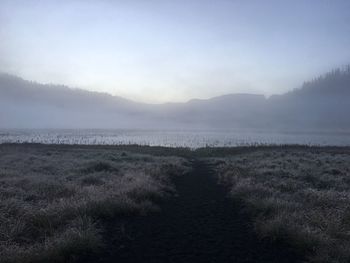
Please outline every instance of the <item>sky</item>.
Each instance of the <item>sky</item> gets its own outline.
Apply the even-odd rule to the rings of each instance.
[[[186,101],[193,98],[206,98],[231,93],[255,93],[268,95],[281,93],[301,86],[303,82],[331,69],[350,63],[350,0],[310,0],[306,1],[272,0],[175,0],[22,0],[0,0],[0,71],[43,83],[62,84],[94,91],[106,92],[138,101],[153,103]]]

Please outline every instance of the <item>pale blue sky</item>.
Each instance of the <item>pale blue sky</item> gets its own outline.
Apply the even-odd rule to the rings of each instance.
[[[206,98],[223,94],[240,92],[270,94],[283,92],[299,86],[302,82],[334,67],[350,63],[350,1],[346,0],[265,1],[205,0],[131,0],[125,1],[99,0],[41,0],[0,0],[0,71],[18,75],[24,78],[46,83],[58,83],[86,89],[106,92],[140,101],[152,102],[183,101],[193,98]]]

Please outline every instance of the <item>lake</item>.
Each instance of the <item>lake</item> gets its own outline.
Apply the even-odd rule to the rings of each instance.
[[[284,144],[295,144],[329,146],[350,146],[350,132],[344,132],[332,133],[300,132],[296,133],[284,132],[251,131],[237,130],[21,130],[17,129],[15,130],[0,130],[0,143],[32,143],[55,144],[106,145],[134,144],[155,146],[182,147],[196,148],[209,146],[214,147],[229,147],[249,145]]]

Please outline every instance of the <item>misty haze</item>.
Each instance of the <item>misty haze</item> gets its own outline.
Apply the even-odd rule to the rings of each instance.
[[[350,31],[350,2],[342,0],[279,1],[275,0],[163,1],[157,0],[105,1],[1,0],[0,5],[0,263],[41,262],[279,262],[350,263]]]

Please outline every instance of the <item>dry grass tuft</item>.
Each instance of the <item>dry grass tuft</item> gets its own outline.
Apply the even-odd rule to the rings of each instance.
[[[255,226],[258,233],[263,237],[287,241],[295,248],[308,253],[310,262],[350,262],[350,155],[338,152],[275,149],[273,150],[263,150],[222,159],[212,160],[218,171],[221,182],[230,185],[232,196],[244,200],[252,210],[255,215]]]
[[[39,147],[27,145],[1,145],[0,150],[0,262],[73,262],[78,258],[98,250],[103,244],[101,233],[101,219],[140,215],[157,209],[154,201],[174,191],[169,177],[184,173],[187,169],[183,159],[174,157],[163,158],[124,152],[115,149],[81,148]]]

